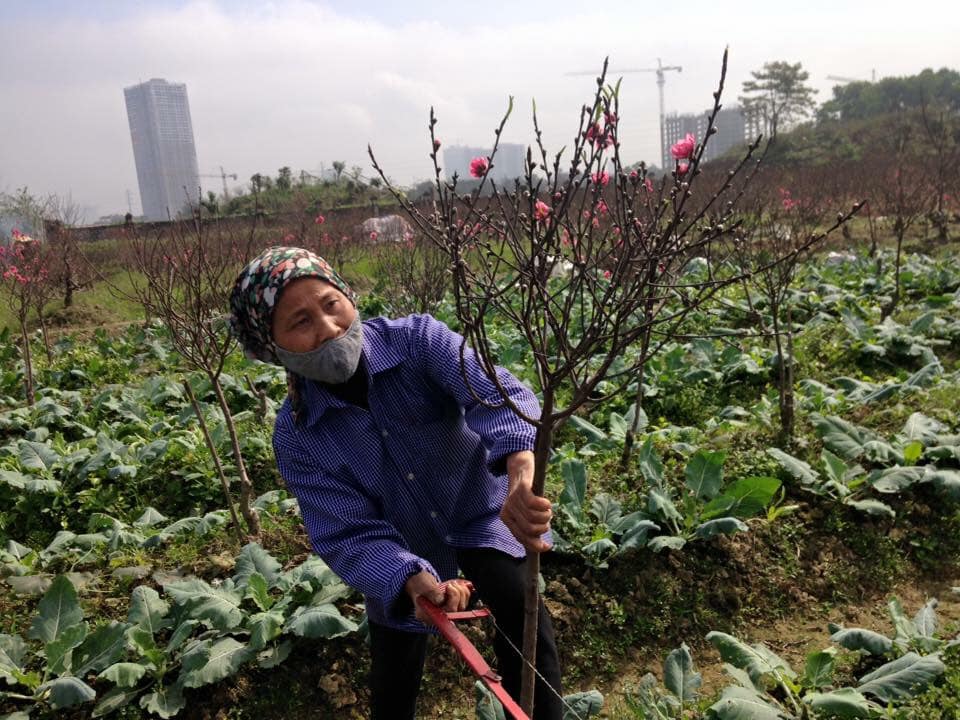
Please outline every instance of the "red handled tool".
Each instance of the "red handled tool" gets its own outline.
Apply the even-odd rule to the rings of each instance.
[[[454,625],[454,621],[482,618],[490,615],[489,609],[484,608],[459,612],[446,612],[422,595],[417,598],[418,605],[428,616],[440,633],[454,648],[466,663],[501,703],[505,711],[516,720],[531,720],[528,716],[506,691],[502,685],[500,676],[495,673],[470,641]]]

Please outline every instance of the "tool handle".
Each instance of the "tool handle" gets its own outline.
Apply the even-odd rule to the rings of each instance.
[[[419,596],[416,601],[443,637],[450,643],[472,671],[490,690],[501,703],[506,711],[516,720],[531,720],[502,686],[500,676],[495,673],[480,653],[454,624],[453,619],[469,619],[490,615],[489,610],[484,609],[459,613],[448,613],[423,596]]]

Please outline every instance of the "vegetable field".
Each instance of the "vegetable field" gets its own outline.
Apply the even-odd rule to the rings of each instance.
[[[960,692],[960,373],[960,262],[945,248],[905,255],[897,311],[881,317],[893,289],[891,255],[823,251],[803,261],[790,288],[796,427],[791,443],[780,442],[778,359],[769,308],[735,284],[691,313],[645,364],[640,404],[637,382],[602,381],[589,401],[556,430],[546,492],[555,503],[555,549],[542,560],[543,593],[557,624],[572,717],[649,718],[941,717]],[[311,553],[292,500],[274,469],[270,439],[273,414],[286,393],[283,371],[229,354],[219,376],[253,490],[251,506],[261,525],[256,538],[228,510],[211,445],[231,489],[238,482],[230,435],[209,379],[184,362],[164,325],[153,321],[113,330],[65,330],[52,340],[48,359],[39,332],[31,332],[35,401],[25,402],[23,347],[5,330],[0,356],[0,717],[137,718],[364,717],[366,662],[362,602]],[[497,711],[439,642],[429,660],[424,701],[433,717],[497,717]],[[536,388],[531,351],[514,324],[492,315],[485,326],[500,363]],[[360,300],[365,315],[392,311],[391,288],[380,285]],[[457,328],[453,306],[446,298],[432,310]],[[470,636],[487,650],[489,628],[477,627]],[[625,439],[632,430],[638,441],[623,465]]]

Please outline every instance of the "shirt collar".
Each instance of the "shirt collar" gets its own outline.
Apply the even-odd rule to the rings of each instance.
[[[398,365],[403,361],[403,355],[396,342],[392,342],[382,319],[363,321],[363,351],[366,370],[368,374],[368,387],[373,388],[373,376]],[[347,404],[318,383],[309,380],[302,383],[302,393],[303,407],[306,414],[304,420],[306,427],[315,424],[329,408],[338,408],[347,407]]]

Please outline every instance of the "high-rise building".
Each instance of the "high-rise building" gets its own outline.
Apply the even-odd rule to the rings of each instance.
[[[488,177],[498,183],[511,182],[517,178],[522,178],[524,174],[524,164],[526,153],[526,148],[523,144],[509,143],[499,143],[497,153],[491,170]],[[472,180],[469,170],[471,160],[477,157],[488,157],[493,149],[462,146],[451,146],[444,149],[443,158],[445,175],[449,181],[455,172],[461,180]]]
[[[716,132],[708,141],[702,159],[705,162],[718,158],[732,148],[753,141],[759,132],[755,120],[745,115],[739,107],[720,110],[715,120]],[[663,158],[664,166],[667,171],[673,169],[673,160],[670,154],[671,146],[685,137],[686,133],[691,133],[696,137],[697,143],[703,142],[708,128],[709,111],[699,114],[669,115],[664,118],[664,139]]]
[[[199,186],[198,166],[192,125],[185,83],[168,83],[162,79],[152,79],[146,82],[125,88],[124,93],[135,159],[143,216],[149,220],[164,220],[176,217],[198,200]]]

